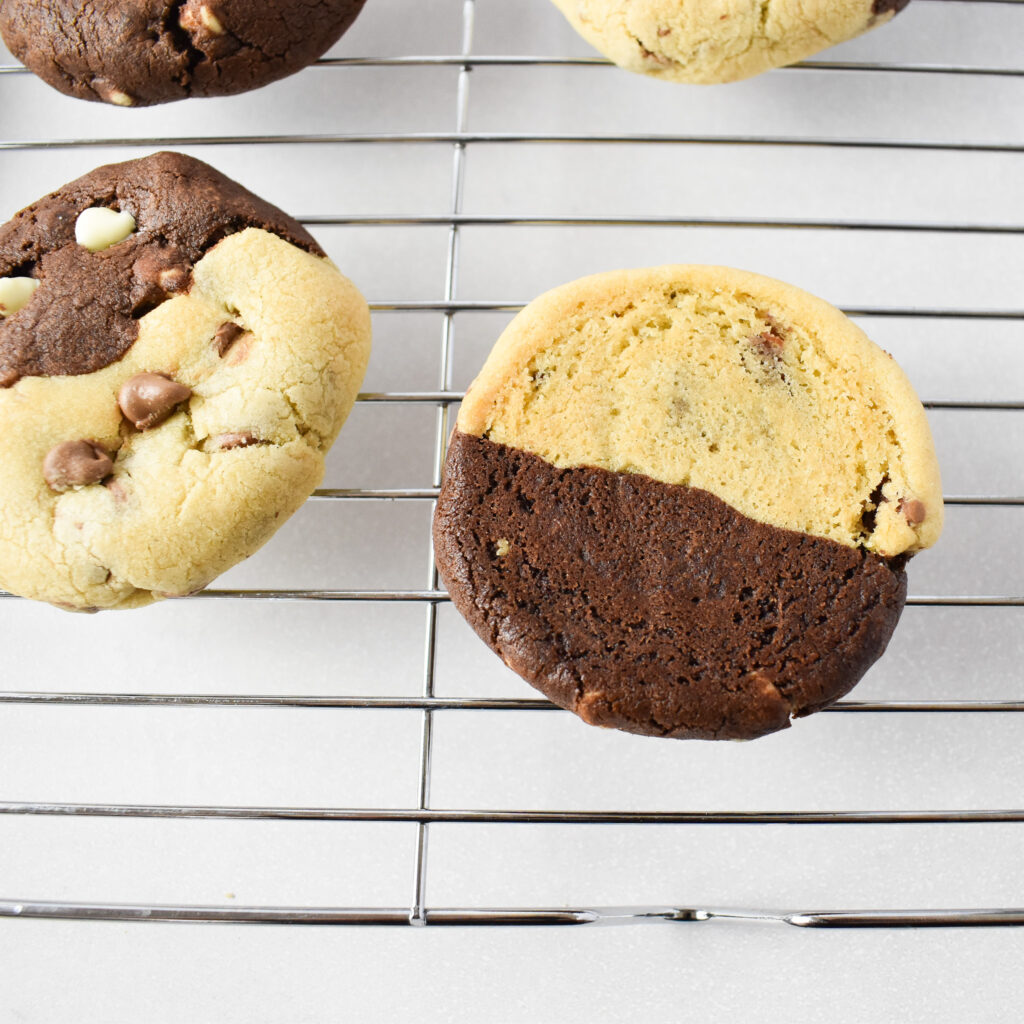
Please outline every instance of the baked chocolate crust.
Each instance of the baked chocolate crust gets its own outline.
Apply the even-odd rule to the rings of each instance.
[[[787,727],[791,718],[819,710],[848,692],[884,651],[906,600],[904,559],[888,561],[860,549],[755,522],[707,491],[662,483],[645,476],[585,467],[559,470],[536,455],[455,430],[452,436],[433,530],[437,566],[458,611],[509,666],[553,701],[591,723],[646,735],[708,739],[750,739]]]
[[[175,0],[94,0],[86,5],[77,0],[5,0],[0,11],[0,30],[10,51],[39,77],[61,92],[79,98],[143,106],[197,96],[229,95],[256,88],[298,71],[320,57],[354,21],[366,0]]]
[[[41,282],[30,301],[14,315],[0,321],[0,387],[9,387],[24,375],[61,376],[91,373],[119,360],[137,339],[139,318],[177,291],[187,290],[191,266],[223,237],[251,226],[267,230],[312,253],[324,255],[314,240],[296,221],[204,163],[180,154],[162,152],[142,159],[100,167],[23,210],[0,229],[0,276],[32,276]],[[129,211],[136,220],[136,231],[126,239],[101,252],[92,252],[75,242],[76,219],[83,210],[96,206]]]

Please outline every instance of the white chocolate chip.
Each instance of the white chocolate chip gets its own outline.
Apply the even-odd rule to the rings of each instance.
[[[498,557],[505,557],[508,553],[511,546],[509,540],[502,538],[497,541],[495,548]]]
[[[197,14],[191,4],[186,4],[180,14],[179,23],[186,31],[194,33],[203,30],[212,35],[216,36],[223,35],[225,31],[223,24],[210,7],[205,4],[200,5]]]
[[[117,87],[113,82],[105,78],[99,77],[92,80],[91,85],[96,94],[105,102],[124,107],[130,107],[134,105],[134,98],[130,95]]]
[[[102,207],[95,207],[84,210],[78,217],[76,223],[76,242],[92,252],[102,251],[127,238],[136,230],[136,223],[134,217],[126,211],[122,212]]]
[[[220,35],[224,34],[224,29],[222,24],[213,12],[207,6],[203,5],[200,9],[200,20],[203,26],[213,35]]]
[[[28,277],[8,277],[0,279],[0,317],[6,317],[14,314],[26,305],[40,284],[38,280]]]

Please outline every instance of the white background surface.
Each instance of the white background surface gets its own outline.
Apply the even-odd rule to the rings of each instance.
[[[1019,1021],[1024,930],[810,932],[780,925],[721,923],[564,929],[323,928],[94,923],[0,919],[0,1022],[173,1022],[766,1020],[775,1021]],[[470,214],[776,219],[1016,227],[1008,234],[758,228],[469,226],[462,229],[457,299],[517,303],[585,272],[663,262],[725,262],[790,280],[846,308],[1024,311],[1024,156],[1017,152],[628,144],[472,143],[467,147],[464,210]],[[1024,716],[824,714],[751,745],[662,742],[591,730],[564,713],[453,711],[435,713],[432,807],[672,810],[943,810],[1024,807]],[[666,905],[801,910],[1024,906],[1024,826],[617,826],[431,825],[426,898],[430,907]],[[0,705],[0,801],[413,808],[417,800],[421,714],[415,711]],[[417,605],[183,601],[133,613],[76,617],[24,602],[1,602],[4,690],[414,696],[423,692],[425,610]],[[470,132],[781,136],[1024,145],[1024,78],[789,70],[725,88],[681,88],[594,66],[476,67],[469,77]],[[185,821],[0,815],[0,899],[237,905],[408,906],[412,900],[416,825],[282,821]],[[458,68],[417,66],[315,68],[251,95],[128,112],[70,101],[23,74],[0,76],[0,138],[26,141],[454,131]],[[181,145],[298,216],[447,215],[451,208],[452,144]],[[225,576],[217,587],[419,589],[428,586],[429,502],[311,501],[263,552]],[[1024,609],[909,607],[888,654],[855,693],[869,700],[1023,699]],[[1020,401],[1024,395],[1023,320],[866,317],[867,331],[897,357],[925,400]],[[1024,4],[919,1],[891,25],[829,54],[829,58],[1023,68]],[[911,593],[963,596],[1024,594],[1023,508],[951,506],[943,543],[911,565]],[[443,226],[315,227],[327,251],[375,304],[443,299],[448,236]],[[325,487],[430,487],[436,419],[433,405],[359,404],[331,457]],[[947,495],[1024,495],[1024,412],[933,412]],[[457,54],[462,40],[463,0],[372,0],[333,55]],[[442,313],[378,311],[367,391],[436,391],[439,381]],[[589,55],[547,0],[477,0],[474,54]],[[0,151],[0,200],[3,216],[100,163],[152,151],[140,146],[26,147]],[[439,696],[533,697],[442,604],[434,688]],[[450,387],[468,384],[509,313],[457,313]]]

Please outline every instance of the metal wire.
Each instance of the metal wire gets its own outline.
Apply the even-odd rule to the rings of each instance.
[[[434,714],[457,712],[563,712],[544,699],[450,698],[435,696],[438,607],[449,599],[440,586],[431,551],[424,590],[211,589],[183,600],[308,601],[412,603],[424,606],[425,626],[421,696],[360,696],[94,693],[1,691],[0,704],[236,708],[241,707],[416,711],[422,715],[415,808],[274,807],[0,802],[0,814],[80,817],[187,818],[411,823],[417,827],[411,898],[407,907],[289,907],[114,904],[0,899],[0,917],[256,923],[415,925],[587,925],[633,923],[700,923],[718,919],[780,923],[803,928],[879,928],[1024,925],[1024,909],[781,911],[670,907],[562,908],[438,908],[429,906],[427,883],[428,835],[431,824],[694,825],[943,825],[1024,824],[1024,809],[958,810],[684,812],[434,808],[430,792]],[[513,313],[525,303],[458,299],[459,240],[464,227],[654,227],[997,235],[1022,236],[1024,224],[641,216],[470,215],[462,212],[467,149],[486,144],[573,144],[833,148],[1023,154],[1024,144],[747,135],[486,133],[468,131],[469,88],[473,68],[506,66],[611,67],[603,58],[472,54],[475,0],[463,0],[461,48],[453,55],[321,59],[319,68],[449,66],[459,68],[454,132],[346,133],[235,136],[0,140],[0,151],[64,148],[301,144],[440,144],[452,147],[451,209],[447,215],[386,216],[317,214],[301,218],[308,226],[443,227],[448,229],[444,293],[437,300],[376,299],[370,306],[377,312],[439,312],[442,318],[438,391],[363,393],[362,403],[407,403],[436,406],[431,487],[320,488],[314,499],[341,501],[436,502],[452,409],[464,396],[451,388],[453,343],[457,314],[469,312]],[[826,710],[833,714],[1015,714],[1024,711],[1024,700],[865,701],[847,700]],[[798,72],[1024,77],[1023,68],[814,60],[786,70]],[[845,309],[854,317],[1024,322],[1024,309],[876,308]],[[956,607],[1024,608],[1024,595],[915,595],[907,604],[923,608]],[[1024,401],[938,401],[925,402],[932,411],[1024,412]],[[1024,495],[950,494],[946,504],[973,507],[1022,507]],[[974,4],[1023,5],[1024,0],[974,0]],[[0,66],[0,76],[24,73],[19,65]]]
[[[347,144],[353,145],[438,144],[600,144],[718,146],[738,146],[784,148],[823,148],[942,152],[1018,154],[1024,152],[1024,144],[943,142],[924,140],[908,140],[752,135],[628,134],[485,133],[463,131],[446,133],[414,132],[388,133],[317,133],[235,136],[231,135],[127,137],[101,137],[0,141],[0,151],[88,148],[190,147],[285,144],[298,145]]]
[[[441,484],[449,425],[450,402],[447,391],[450,383],[455,313],[448,311],[443,316],[439,376],[440,394],[437,407],[432,481],[436,490]],[[453,146],[451,206],[445,275],[445,299],[453,302],[457,288],[460,240],[460,220],[465,180],[465,143],[457,142]],[[427,921],[426,899],[428,822],[418,822],[414,882],[414,897],[409,919],[412,925],[425,925]],[[425,703],[422,710],[421,754],[418,793],[421,811],[429,808],[433,728],[432,705]],[[428,703],[433,698],[437,648],[437,601],[429,601],[427,608],[427,628],[423,696]],[[459,74],[456,95],[456,130],[460,133],[465,130],[468,113],[470,66],[464,63]],[[465,60],[472,48],[476,0],[464,0],[461,54]],[[432,541],[428,541],[428,585],[432,593],[441,594]]]
[[[563,711],[560,707],[544,699],[423,697],[377,697],[373,696],[339,697],[312,695],[153,694],[22,691],[2,691],[0,695],[0,704],[45,704],[159,706],[273,707],[443,711]],[[852,712],[861,713],[1011,713],[1024,711],[1024,701],[955,701],[840,701],[818,713]]]
[[[891,811],[772,811],[726,812],[526,810],[516,809],[477,810],[471,809],[279,807],[265,806],[198,806],[17,802],[0,802],[0,814],[89,817],[278,820],[470,824],[677,825],[927,825],[1024,823],[1024,809],[989,810]]]
[[[557,908],[512,909],[456,908],[434,908],[427,910],[422,924],[458,926],[563,926],[698,922],[721,920],[780,923],[802,928],[895,928],[1001,926],[1024,924],[1024,913],[1010,910],[801,912],[791,913],[750,910],[637,907],[581,909]],[[49,918],[119,921],[137,920],[188,923],[238,923],[342,925],[407,925],[409,921],[406,908],[339,908],[241,907],[80,903],[25,901],[0,901],[0,917]]]

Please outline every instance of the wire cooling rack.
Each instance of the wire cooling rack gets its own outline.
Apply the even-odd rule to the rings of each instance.
[[[377,323],[427,313],[441,323],[434,390],[386,389],[360,394],[358,410],[382,406],[433,410],[429,447],[421,445],[427,465],[410,480],[374,486],[328,486],[316,491],[312,504],[332,510],[354,506],[431,508],[438,492],[446,442],[465,381],[479,361],[471,344],[459,370],[455,326],[479,314],[466,336],[490,337],[533,293],[504,294],[504,257],[486,258],[476,243],[470,285],[464,292],[467,231],[516,228],[542,250],[555,230],[614,232],[617,239],[663,229],[800,245],[803,235],[852,233],[897,251],[912,238],[934,239],[938,261],[943,245],[998,246],[1020,258],[1024,215],[1019,188],[1000,218],[966,213],[952,194],[940,220],[917,211],[901,216],[821,216],[794,208],[790,213],[684,216],[636,207],[624,212],[515,212],[499,189],[496,212],[467,209],[470,157],[489,149],[511,155],[509,174],[522,173],[532,154],[561,147],[584,149],[598,168],[608,153],[643,163],[653,150],[704,157],[713,148],[741,154],[741,161],[777,161],[790,150],[803,162],[821,161],[829,151],[865,153],[897,174],[907,154],[967,165],[986,156],[1005,160],[1010,183],[1020,180],[1024,157],[1024,124],[1010,121],[1002,138],[955,139],[820,131],[730,132],[729,122],[693,132],[593,130],[594,118],[583,116],[584,131],[475,130],[470,119],[474,72],[505,68],[529,77],[550,70],[626,77],[595,56],[481,55],[474,48],[474,23],[489,0],[449,0],[461,38],[452,52],[425,56],[329,57],[305,75],[345,75],[363,67],[451,69],[443,84],[455,108],[452,130],[426,130],[164,135],[152,132],[162,115],[152,111],[144,134],[1,138],[0,161],[21,153],[145,147],[200,148],[216,164],[216,147],[237,147],[300,167],[304,148],[392,148],[413,161],[422,147],[450,149],[450,203],[445,212],[307,215],[301,219],[315,231],[443,230],[443,282],[439,294],[411,298],[369,294]],[[638,787],[630,800],[638,809],[607,809],[597,797],[579,807],[502,806],[486,796],[472,805],[443,806],[433,791],[440,719],[449,714],[512,715],[524,750],[543,715],[569,716],[540,698],[496,695],[483,678],[460,694],[444,695],[438,685],[444,643],[440,617],[448,606],[432,562],[426,516],[419,519],[415,541],[424,562],[423,586],[246,586],[226,584],[180,602],[191,607],[277,602],[301,608],[330,605],[417,606],[425,618],[419,693],[387,691],[390,667],[383,665],[385,692],[359,696],[291,693],[292,684],[270,692],[130,692],[130,688],[76,692],[58,686],[0,691],[0,704],[65,707],[82,716],[81,706],[314,709],[317,713],[373,711],[417,715],[414,799],[381,806],[338,806],[77,802],[5,799],[0,805],[4,816],[52,816],[66,821],[61,841],[74,846],[82,818],[247,820],[401,824],[416,831],[408,859],[408,899],[388,906],[264,905],[89,901],[91,861],[84,859],[73,896],[0,892],[0,916],[123,920],[417,925],[693,922],[721,918],[776,921],[803,927],[902,927],[1024,924],[1024,906],[961,910],[942,902],[928,909],[819,911],[757,909],[707,905],[691,892],[687,903],[606,908],[579,905],[445,906],[431,900],[428,839],[441,826],[561,826],[586,842],[586,829],[602,826],[814,826],[983,827],[997,823],[1024,825],[1024,808],[918,809],[844,809],[845,797],[815,809],[676,810],[660,802],[658,786]],[[850,316],[898,331],[904,322],[939,336],[952,326],[983,343],[990,331],[1003,330],[1010,376],[997,383],[1013,385],[1024,321],[1024,289],[1008,276],[992,301],[849,304]],[[826,92],[876,78],[896,95],[914,80],[968,81],[974,103],[988,84],[1024,82],[1024,69],[976,62],[821,58],[772,76],[813,76]],[[1020,548],[1006,547],[1001,578],[1011,582],[1004,592],[912,592],[908,613],[924,617],[915,634],[932,640],[948,626],[925,621],[938,608],[958,617],[995,609],[1009,610],[1011,627],[1000,634],[1007,663],[1024,653],[1022,622],[1011,610],[1023,608]],[[891,715],[909,733],[929,717],[1011,716],[1024,711],[1024,700],[972,696],[965,690],[951,696],[843,700],[825,714],[857,721],[865,729]],[[1003,441],[983,483],[946,494],[955,526],[959,510],[994,509],[1008,516],[995,541],[1019,538],[1024,484],[1011,462],[1020,455],[1018,422],[998,419]],[[1024,412],[1024,402],[1012,388],[1010,393],[925,396],[930,412],[942,417],[940,438],[958,435],[965,418]],[[1024,0],[972,0],[977,17],[1011,5],[1019,35],[1024,34]],[[0,606],[0,628],[10,635],[19,628],[11,610],[25,603],[7,599]],[[26,75],[11,64],[0,68],[0,88]],[[971,544],[957,546],[955,558],[964,563],[978,554]],[[484,674],[502,671],[495,661],[480,661]],[[583,730],[583,742],[598,746],[596,734]],[[481,290],[499,299],[461,298]],[[613,742],[654,744],[618,736]]]

